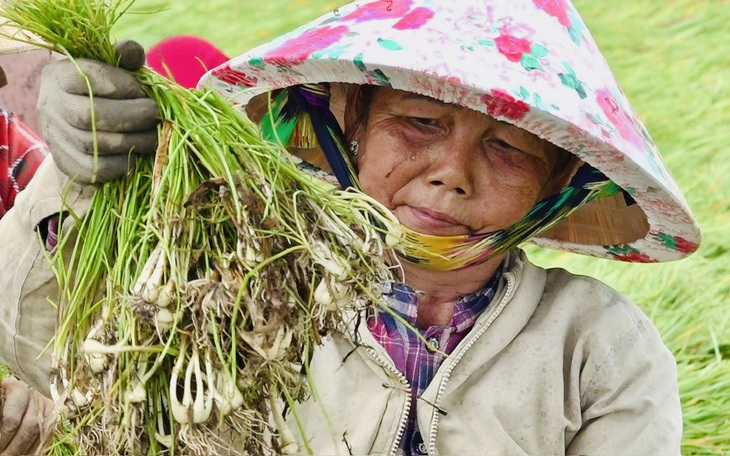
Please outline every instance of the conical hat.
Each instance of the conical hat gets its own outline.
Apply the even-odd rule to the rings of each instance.
[[[300,84],[326,82],[381,85],[412,92],[467,107],[511,123],[569,151],[605,174],[634,198],[635,203],[621,195],[594,200],[533,241],[539,245],[623,261],[644,262],[668,261],[683,258],[697,249],[701,237],[698,225],[641,121],[636,116],[576,10],[567,0],[381,0],[353,2],[293,31],[233,59],[209,72],[200,82],[245,105],[256,94]]]

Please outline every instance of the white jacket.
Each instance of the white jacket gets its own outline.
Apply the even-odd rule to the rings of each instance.
[[[659,455],[679,454],[682,426],[675,361],[650,321],[637,307],[605,284],[558,269],[546,271],[529,263],[522,252],[511,254],[502,283],[489,308],[482,314],[469,334],[445,361],[418,402],[418,423],[429,454],[458,455],[562,454]],[[310,448],[315,455],[344,454],[387,454],[395,452],[410,408],[409,385],[382,347],[377,344],[363,321],[357,328],[353,327],[350,334],[336,334],[317,349],[311,363],[312,397],[296,408],[304,439],[291,413],[289,417],[290,428],[300,437],[300,451]],[[56,315],[45,297],[56,289],[52,273],[47,268],[34,228],[45,217],[59,211],[64,178],[48,158],[27,190],[18,196],[15,207],[0,222],[0,255],[4,262],[0,285],[0,357],[17,375],[43,391],[48,391],[49,355],[36,359],[53,332]],[[66,195],[80,214],[86,210],[93,188],[73,187]]]
[[[502,283],[490,307],[480,316],[472,330],[441,366],[434,379],[418,401],[418,424],[429,454],[454,455],[571,454],[640,455],[679,455],[682,423],[675,362],[651,322],[640,309],[608,286],[590,278],[576,276],[560,269],[544,270],[528,262],[523,252],[512,254]],[[310,368],[318,400],[311,399],[296,409],[314,454],[391,454],[395,451],[408,414],[410,393],[407,382],[363,322],[356,332],[361,344],[352,344],[353,336],[336,335],[316,352]]]

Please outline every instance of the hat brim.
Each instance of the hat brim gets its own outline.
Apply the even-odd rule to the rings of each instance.
[[[480,64],[484,68],[495,68],[500,61],[488,56],[481,62],[475,62],[471,53],[463,51],[463,44],[453,43],[442,44],[440,49],[430,49],[427,57],[416,52],[389,52],[375,52],[386,39],[394,46],[393,35],[379,36],[369,29],[370,35],[353,31],[359,23],[348,24],[346,31],[333,32],[350,10],[341,8],[338,19],[331,14],[240,56],[206,74],[200,84],[211,86],[236,102],[245,104],[257,94],[300,84],[325,82],[380,85],[421,94],[449,103],[456,103],[518,126],[570,152],[602,172],[631,195],[636,204],[628,204],[622,196],[602,198],[588,204],[533,241],[542,246],[629,262],[659,262],[675,260],[685,257],[697,249],[701,238],[699,227],[681,193],[663,163],[654,145],[628,104],[601,58],[594,70],[595,88],[586,81],[583,90],[596,94],[593,101],[582,95],[566,109],[557,109],[552,99],[525,96],[521,99],[505,87],[505,81],[525,80],[524,74],[510,70],[478,72],[474,69],[444,65],[424,65],[424,58],[442,62],[455,61],[463,65]],[[608,121],[623,122],[619,125],[607,127]],[[452,55],[460,52],[473,60]],[[386,27],[380,27],[388,34],[392,31]]]

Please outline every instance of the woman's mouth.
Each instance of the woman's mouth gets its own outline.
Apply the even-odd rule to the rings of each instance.
[[[463,231],[465,227],[455,219],[447,214],[420,207],[409,207],[403,213],[405,219],[400,221],[413,229],[426,233],[441,234],[457,234],[454,230]]]

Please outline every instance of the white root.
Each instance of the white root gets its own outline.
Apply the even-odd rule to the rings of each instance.
[[[282,414],[281,408],[277,402],[276,395],[272,393],[270,397],[271,410],[280,439],[281,453],[284,454],[293,454],[297,453],[299,449],[298,445],[290,428],[286,423]]]
[[[351,272],[351,266],[347,260],[334,252],[321,241],[317,241],[312,244],[311,251],[312,257],[315,262],[325,268],[325,270],[339,279],[345,279]]]
[[[315,301],[326,309],[333,307],[333,298],[326,283],[326,278],[323,278],[319,283],[314,292],[313,297]]]
[[[243,395],[240,391],[234,378],[229,373],[224,371],[219,374],[216,378],[216,384],[214,400],[218,409],[223,417],[238,409],[243,405],[244,401]]]
[[[160,332],[167,331],[173,327],[175,317],[169,309],[163,307],[158,309],[154,316],[155,325],[159,333]]]
[[[185,351],[184,349],[185,343],[181,342],[180,352],[171,372],[170,387],[170,409],[176,422],[183,424],[188,424],[189,420],[188,413],[188,409],[186,405],[184,405],[185,400],[185,396],[183,396],[183,404],[178,400],[177,393],[178,379],[184,360]],[[185,391],[189,391],[189,381],[186,380]]]
[[[171,434],[164,435],[159,433],[160,432],[155,432],[155,436],[154,436],[156,441],[167,448],[171,448],[173,445],[173,435]]]
[[[174,281],[168,280],[159,290],[157,298],[156,305],[160,308],[167,308],[172,301],[174,292]]]
[[[399,224],[392,224],[387,227],[387,232],[385,238],[385,243],[390,247],[394,247],[398,245],[402,242],[402,230]]]
[[[142,287],[140,295],[143,300],[148,303],[156,303],[162,286],[163,273],[165,269],[165,255],[160,251],[157,261],[147,282]]]
[[[127,401],[130,403],[139,403],[144,402],[147,398],[147,393],[144,385],[141,381],[137,380],[133,380],[132,385],[129,389],[127,393]]]
[[[144,265],[137,280],[132,288],[133,294],[140,295],[142,291],[147,285],[151,278],[154,270],[162,253],[161,245],[158,245],[151,253]]]
[[[104,325],[104,320],[100,318],[96,320],[94,324],[89,331],[89,332],[86,338],[87,340],[92,339],[96,340],[97,339],[97,335],[102,329]]]
[[[108,360],[106,355],[100,354],[86,354],[85,358],[90,368],[93,373],[98,374],[102,372],[107,368],[108,364]]]
[[[245,257],[244,255],[245,264],[250,267],[254,267],[258,264],[262,262],[265,258],[264,254],[255,246],[248,243],[245,247]]]
[[[58,383],[58,377],[59,376],[55,375],[51,378],[50,385],[50,389],[51,399],[57,404],[61,397],[61,395],[59,392]]]
[[[83,349],[84,353],[91,355],[114,354],[119,352],[119,346],[109,345],[104,344],[98,340],[88,338],[84,340]]]
[[[98,374],[105,370],[108,366],[109,362],[108,355],[116,355],[125,349],[126,339],[114,345],[106,345],[95,339],[88,338],[83,341],[82,349],[85,358],[92,372]]]
[[[263,358],[267,360],[267,353],[263,350],[262,345],[264,338],[263,334],[255,334],[251,332],[244,331],[240,331],[238,334],[255,352]]]
[[[249,308],[252,321],[254,321],[254,331],[239,331],[238,336],[245,342],[259,355],[264,359],[270,361],[274,361],[284,357],[291,343],[293,337],[293,333],[283,326],[279,327],[273,337],[271,337],[271,332],[256,331],[256,322],[260,316],[263,321],[263,316],[258,314],[259,308],[251,301]]]
[[[287,297],[287,301],[286,303],[289,308],[293,308],[296,307],[297,303],[297,299],[296,298],[292,292],[288,292],[286,295]]]
[[[338,240],[340,245],[345,246],[352,246],[359,249],[362,246],[362,242],[357,235],[354,234],[352,230],[340,220],[337,220],[334,215],[328,212],[322,214],[320,221],[326,229],[334,234]]]
[[[373,229],[369,227],[365,227],[364,231],[366,236],[363,245],[361,246],[361,250],[366,253],[378,257],[383,254],[383,249],[382,242]]]
[[[329,276],[322,279],[316,288],[313,295],[314,301],[322,306],[327,311],[336,311],[339,307],[347,302],[348,287],[337,280],[333,276]]]
[[[244,252],[245,244],[239,239],[237,239],[236,244],[236,254],[238,258],[244,258]]]
[[[282,325],[277,331],[274,341],[268,349],[263,349],[266,354],[266,359],[271,360],[278,360],[282,358],[286,355],[286,351],[291,344],[293,333]]]
[[[76,386],[71,393],[71,398],[75,406],[79,408],[83,407],[89,403],[93,397],[90,391],[85,394],[80,391]]]
[[[209,418],[212,410],[213,398],[210,391],[206,392],[204,387],[203,378],[200,367],[200,361],[197,348],[194,347],[188,370],[192,364],[195,377],[196,390],[195,397],[193,404],[193,423],[203,423]],[[212,384],[213,379],[208,378],[207,383]]]
[[[186,369],[185,374],[183,395],[181,403],[185,410],[186,415],[186,419],[190,422],[192,417],[191,408],[193,403],[192,390],[192,385],[193,363],[189,359]]]

